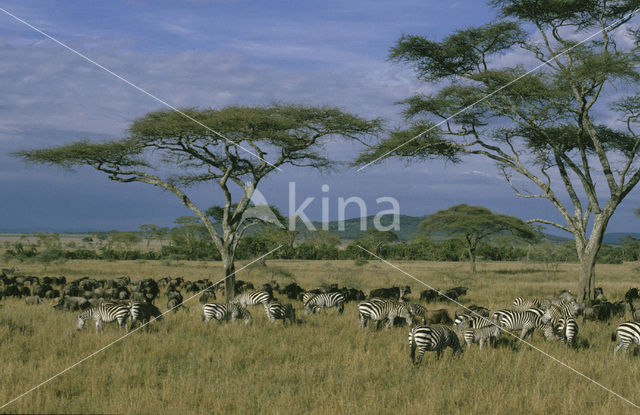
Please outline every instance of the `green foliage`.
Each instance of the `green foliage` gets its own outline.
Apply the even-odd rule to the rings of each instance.
[[[462,238],[471,244],[495,235],[503,233],[510,233],[519,238],[532,241],[536,239],[537,235],[531,226],[516,217],[494,213],[484,207],[461,204],[448,209],[439,211],[427,217],[419,226],[419,236],[431,236],[438,233],[453,237]]]

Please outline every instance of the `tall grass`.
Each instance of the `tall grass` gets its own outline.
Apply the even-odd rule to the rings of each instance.
[[[438,362],[433,354],[427,354],[420,368],[410,365],[406,328],[359,331],[356,304],[348,304],[342,317],[334,310],[311,316],[303,316],[300,302],[294,301],[301,323],[291,328],[269,323],[261,307],[250,308],[254,318],[253,325],[202,323],[200,305],[195,299],[188,303],[189,310],[166,314],[165,319],[131,335],[0,411],[26,413],[42,412],[159,413],[432,413],[543,414],[565,412],[568,408],[575,413],[635,413],[637,409],[525,345],[504,341],[495,349],[466,351],[458,360],[448,350]],[[79,332],[75,329],[76,313],[54,312],[49,305],[27,307],[22,300],[4,300],[0,309],[0,350],[1,360],[0,405],[13,398],[123,335],[114,323],[106,325],[104,334],[96,334],[92,323]],[[508,307],[516,295],[547,295],[564,288],[575,289],[578,265],[563,265],[560,272],[550,277],[530,264],[506,263],[482,264],[480,273],[472,277],[461,263],[404,262],[396,265],[438,289],[465,284],[470,292],[461,302],[495,308]],[[637,404],[640,385],[640,363],[637,356],[613,359],[610,336],[619,322],[580,324],[580,346],[576,351],[558,343],[548,343],[536,332],[533,344]],[[237,276],[258,285],[279,274],[281,283],[294,280],[305,288],[327,283],[354,286],[366,290],[387,285],[411,285],[415,300],[424,287],[384,264],[372,261],[357,267],[353,261],[268,261],[268,266],[279,270],[275,274],[253,266]],[[128,275],[134,278],[173,276],[219,279],[222,269],[218,263],[194,262],[164,265],[157,262],[127,262],[72,261],[48,268],[47,275],[85,276],[108,278]],[[620,298],[629,287],[638,285],[636,264],[598,266],[598,283],[611,300]],[[26,266],[20,272],[43,275],[36,265]],[[455,305],[441,303],[427,307],[455,309]],[[163,297],[158,304],[164,310]]]

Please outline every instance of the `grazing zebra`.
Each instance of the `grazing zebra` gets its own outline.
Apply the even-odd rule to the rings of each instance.
[[[460,329],[473,328],[480,328],[490,326],[494,324],[489,318],[481,315],[461,315],[455,319],[453,325]]]
[[[282,319],[285,326],[287,318],[292,326],[295,322],[295,310],[291,304],[283,304],[276,302],[271,302],[269,303],[265,303],[264,306],[268,318],[271,323],[275,323],[276,319]]]
[[[377,322],[377,328],[379,328],[380,323],[386,319],[388,319],[387,328],[392,327],[395,317],[403,317],[408,325],[412,325],[412,314],[407,303],[402,303],[391,300],[374,298],[367,301],[361,302],[358,306],[360,322],[360,328],[365,328],[369,320],[373,320]]]
[[[451,347],[455,355],[460,355],[463,351],[458,337],[452,330],[445,326],[416,326],[411,330],[409,335],[410,355],[411,360],[416,366],[420,364],[425,351],[436,351],[436,358],[439,359],[443,350],[447,347]],[[416,348],[418,351],[416,360]]]
[[[492,318],[496,320],[499,324],[502,327],[509,330],[515,330],[522,329],[520,339],[524,339],[528,336],[532,336],[534,329],[540,325],[540,319],[536,313],[532,311],[499,310],[493,313]]]
[[[271,294],[267,291],[261,290],[263,291],[257,291],[247,292],[240,294],[234,298],[231,302],[237,304],[241,305],[243,307],[251,306],[261,304],[265,304],[269,302],[273,299]]]
[[[427,309],[421,305],[413,303],[405,302],[404,304],[408,309],[412,316],[421,316],[424,318],[425,314],[427,313]]]
[[[130,314],[129,307],[112,303],[104,303],[97,306],[89,308],[78,315],[77,328],[80,331],[84,326],[86,320],[93,319],[96,321],[96,334],[99,330],[104,331],[102,322],[108,322],[117,321],[119,329],[119,332],[123,327],[128,331],[126,321]]]
[[[307,303],[310,299],[319,294],[317,293],[309,292],[305,292],[302,297],[302,302],[303,304]]]
[[[480,328],[470,328],[463,331],[462,335],[468,348],[472,343],[479,343],[479,348],[482,349],[484,344],[489,344],[491,346],[492,340],[496,340],[500,338],[502,329],[494,323],[493,321],[491,325]]]
[[[343,313],[344,309],[345,298],[343,294],[339,292],[330,292],[332,293],[320,294],[314,295],[305,302],[304,303],[304,314],[311,314],[315,312],[319,309],[324,309],[332,307],[337,307],[339,315]]]
[[[577,302],[573,301],[573,302],[563,304],[559,306],[552,304],[545,312],[542,317],[543,322],[549,322],[553,325],[556,326],[559,319],[561,318],[574,317],[579,310],[579,306]]]
[[[150,303],[144,302],[130,302],[128,307],[129,307],[130,314],[129,316],[131,321],[129,330],[134,329],[135,324],[139,322],[141,326],[148,322],[152,320],[162,320],[162,314],[158,308],[154,305]]]
[[[519,311],[524,311],[528,309],[535,308],[541,308],[543,300],[536,298],[530,298],[518,297],[513,301],[513,306],[514,310]]]
[[[578,326],[574,318],[570,317],[562,318],[558,319],[556,329],[555,331],[559,333],[561,338],[564,343],[573,345],[576,339],[578,332]]]
[[[640,346],[640,323],[634,322],[626,322],[619,325],[616,330],[615,334],[612,334],[612,341],[615,341],[617,334],[618,343],[614,350],[614,357],[618,350],[622,348],[623,352],[625,355],[630,345],[630,344],[634,343]]]
[[[243,319],[246,325],[252,323],[252,317],[248,310],[242,306],[231,303],[222,304],[218,303],[207,303],[203,305],[203,320],[208,323],[211,319],[215,319],[219,321],[234,321],[239,318]]]

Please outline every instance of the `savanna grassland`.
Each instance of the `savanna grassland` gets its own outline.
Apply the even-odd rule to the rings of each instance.
[[[195,298],[187,303],[188,310],[167,314],[163,320],[134,333],[0,410],[11,413],[270,413],[278,414],[323,413],[408,414],[449,413],[517,414],[588,413],[619,414],[636,413],[638,409],[522,343],[502,341],[497,348],[479,351],[476,346],[454,359],[449,349],[439,361],[429,352],[418,369],[409,363],[408,327],[359,331],[356,303],[348,303],[341,317],[334,309],[311,316],[303,315],[301,302],[294,302],[300,324],[284,328],[281,322],[270,325],[261,306],[249,308],[254,318],[253,325],[202,323],[200,303]],[[51,305],[27,306],[23,300],[11,299],[0,302],[0,351],[1,359],[0,406],[122,336],[114,322],[106,325],[104,334],[96,334],[92,322],[78,333],[75,313],[52,310]],[[566,288],[574,290],[578,265],[561,265],[558,273],[548,275],[535,264],[513,263],[480,263],[477,276],[469,276],[466,263],[395,262],[400,268],[439,289],[464,284],[470,291],[461,303],[485,305],[491,309],[509,307],[515,296],[545,296]],[[597,323],[580,321],[579,349],[567,349],[560,343],[547,343],[537,331],[531,343],[635,403],[640,401],[640,362],[636,352],[614,359],[611,334],[619,322]],[[351,261],[267,261],[267,267],[253,266],[239,272],[237,277],[258,285],[274,278],[281,284],[295,281],[307,289],[330,282],[368,291],[372,288],[409,284],[413,291],[409,298],[415,300],[425,287],[377,260],[360,266]],[[110,278],[126,275],[134,279],[150,277],[220,278],[221,265],[213,262],[107,261],[72,261],[49,265],[45,274],[41,265],[20,265],[19,273],[42,276]],[[610,300],[621,299],[628,288],[638,285],[639,264],[598,265],[596,283]],[[458,306],[432,302],[427,309],[446,307],[453,312]],[[155,303],[164,311],[166,300],[161,296]]]

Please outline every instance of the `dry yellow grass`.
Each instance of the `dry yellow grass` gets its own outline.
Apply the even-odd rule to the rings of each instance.
[[[460,359],[453,358],[448,350],[439,362],[433,354],[426,354],[422,367],[412,368],[408,357],[407,328],[359,331],[356,304],[348,304],[342,317],[333,310],[313,316],[303,316],[300,302],[294,302],[301,324],[293,327],[269,324],[261,308],[253,307],[254,325],[201,323],[200,305],[195,299],[188,303],[189,310],[168,314],[163,321],[131,335],[0,411],[12,412],[203,413],[421,413],[546,414],[563,412],[633,414],[637,409],[523,344],[507,345],[480,352],[476,347],[466,351]],[[5,300],[0,310],[0,351],[2,358],[1,405],[121,336],[114,324],[106,324],[105,334],[95,335],[93,323],[78,333],[75,328],[76,313],[53,312],[48,305],[27,307],[21,300]],[[575,289],[577,265],[563,265],[560,272],[550,277],[530,263],[484,263],[475,277],[469,276],[465,263],[398,262],[398,266],[437,288],[466,285],[470,292],[462,301],[495,308],[509,306],[516,295],[548,295],[563,288]],[[610,336],[619,321],[579,324],[582,347],[577,350],[567,349],[560,343],[546,343],[538,333],[532,343],[637,404],[640,387],[640,363],[637,356],[613,359]],[[274,276],[282,284],[290,281],[287,272],[304,288],[332,282],[368,290],[375,287],[410,284],[414,300],[424,287],[381,262],[373,261],[358,267],[351,261],[268,261],[268,268],[253,267],[239,273],[238,278],[261,284]],[[53,276],[109,278],[127,275],[133,278],[173,276],[219,279],[222,267],[213,262],[73,261],[49,266],[46,274]],[[630,286],[638,286],[637,264],[598,266],[599,283],[610,299],[620,298]],[[44,276],[41,265],[20,265],[22,273]],[[453,311],[457,306],[433,304],[429,308],[445,306]]]

